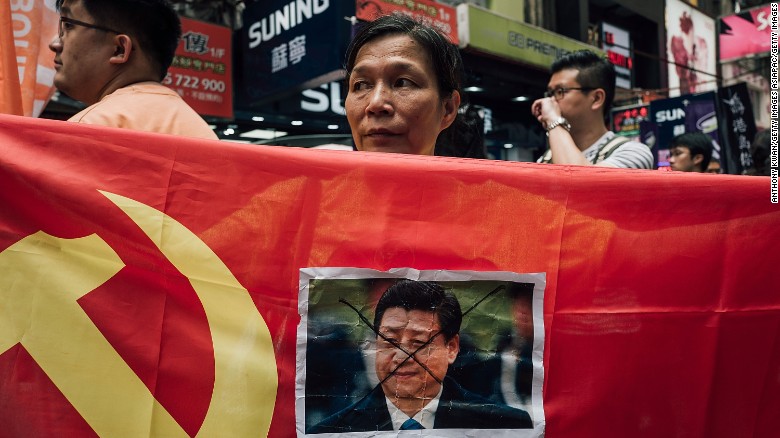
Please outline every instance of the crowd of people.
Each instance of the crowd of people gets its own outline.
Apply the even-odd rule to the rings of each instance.
[[[474,108],[466,103],[463,91],[464,66],[457,48],[439,30],[401,14],[392,14],[363,25],[347,49],[345,67],[348,91],[344,107],[357,151],[375,151],[427,155],[444,155],[474,158],[486,158],[482,122]],[[177,93],[162,85],[181,35],[181,24],[175,11],[167,0],[138,1],[56,0],[56,6],[61,15],[58,35],[50,44],[55,62],[54,84],[61,92],[89,106],[68,120],[76,122],[211,139],[218,138],[205,122]],[[555,61],[544,97],[533,102],[530,110],[547,134],[549,147],[537,162],[626,168],[653,169],[655,160],[649,147],[616,134],[608,129],[605,121],[615,96],[615,69],[604,57],[586,49],[563,55]],[[674,139],[669,146],[671,170],[720,173],[720,167],[701,133],[687,133]],[[757,136],[753,146],[756,166],[745,173],[756,175],[768,175],[766,134]]]

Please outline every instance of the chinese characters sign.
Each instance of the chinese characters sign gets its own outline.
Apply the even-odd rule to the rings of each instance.
[[[75,123],[0,115],[0,322],[0,434],[4,437],[304,437],[304,426],[332,426],[325,416],[370,394],[385,417],[349,437],[526,437],[535,430],[549,437],[774,436],[780,424],[780,345],[774,335],[780,325],[780,210],[769,202],[768,178],[567,166],[274,147],[264,148]],[[378,302],[401,277],[450,292],[462,316],[448,342],[409,351],[410,337],[385,347],[370,328]],[[423,363],[443,382],[433,429],[421,432],[394,432],[384,393],[398,387],[414,397],[440,385],[419,373]],[[532,416],[534,429],[505,423],[522,409]],[[390,351],[410,361],[396,372],[387,366]],[[426,385],[401,383],[410,368]],[[355,419],[335,426],[359,430],[362,424]],[[376,321],[381,326],[399,309],[396,305]],[[428,333],[441,320],[429,314]],[[308,296],[300,284],[310,272]],[[372,416],[369,409],[347,411]],[[345,436],[323,433],[315,438]]]
[[[639,105],[628,107],[618,108],[611,110],[611,130],[617,134],[630,138],[636,141],[640,141],[640,123],[649,120],[649,105]]]
[[[183,34],[173,62],[163,83],[179,93],[188,104],[200,114],[229,118],[233,117],[231,54],[231,32],[228,28],[181,17]]]
[[[725,126],[725,135],[729,148],[729,173],[740,173],[754,165],[750,150],[751,140],[755,137],[756,130],[751,103],[746,84],[740,83],[732,86],[722,88],[718,90],[718,96],[723,114],[722,119]]]
[[[261,2],[249,2],[244,13],[244,24],[240,36],[242,67],[238,78],[240,91],[237,95],[238,105],[242,109],[253,108],[298,91],[316,87],[343,77],[343,59],[350,37],[352,24],[343,18],[354,15],[354,3],[341,1],[336,2],[326,0],[303,2],[268,0]]]
[[[430,0],[357,0],[356,5],[356,17],[361,20],[372,21],[380,16],[390,14],[394,12],[402,12],[437,28],[450,38],[451,42],[456,45],[459,43],[457,25],[457,17],[455,8]]]
[[[288,42],[275,47],[271,51],[271,72],[274,73],[278,71],[286,69],[291,64],[298,64],[306,54],[306,35],[298,35]]]

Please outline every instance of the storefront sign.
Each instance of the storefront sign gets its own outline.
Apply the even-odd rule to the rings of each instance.
[[[353,25],[343,18],[354,15],[356,5],[352,2],[321,0],[291,1],[273,0],[249,3],[244,13],[244,25],[240,37],[242,65],[239,83],[240,91],[237,96],[239,106],[245,108],[276,100],[289,94],[339,79],[343,76],[343,59]]]
[[[431,25],[441,30],[444,34],[448,35],[453,44],[459,44],[457,25],[457,19],[455,7],[444,5],[432,0],[356,0],[356,17],[361,20],[368,21],[372,21],[379,16],[389,14],[395,12],[402,12]]]
[[[701,132],[710,136],[714,141],[713,145],[714,149],[712,158],[716,160],[720,159],[721,142],[718,130],[718,121],[716,109],[716,102],[717,96],[713,91],[696,95],[688,95],[650,102],[650,123],[644,123],[640,125],[642,140],[651,137],[647,132],[653,132],[656,136],[650,141],[656,161],[656,165],[660,168],[669,167],[669,144],[674,137],[689,132]]]
[[[640,123],[649,119],[649,105],[637,105],[612,109],[611,111],[611,130],[617,134],[623,136],[630,138],[635,141],[640,141]]]
[[[300,109],[306,112],[319,113],[323,113],[329,115],[345,116],[345,110],[343,105],[345,96],[342,90],[342,82],[336,81],[328,84],[324,84],[314,89],[304,90],[301,94]]]
[[[172,64],[163,83],[179,93],[188,104],[200,114],[228,118],[233,118],[231,32],[229,28],[182,17],[182,37]]]
[[[766,53],[770,51],[770,5],[753,9],[736,14],[720,18],[720,33],[719,37],[720,45],[720,62],[743,57],[750,55]]]
[[[615,65],[616,77],[616,86],[627,89],[633,88],[633,66],[632,45],[629,32],[616,26],[604,22],[601,27],[601,36],[602,46],[605,51],[610,62]]]
[[[770,77],[765,75],[765,70],[760,67],[766,58],[754,57],[752,58],[742,58],[721,63],[721,71],[724,82],[723,86],[733,85],[744,81],[748,87],[748,91],[754,108],[753,113],[756,126],[760,128],[765,128],[770,126],[771,122],[771,102]]]
[[[510,59],[547,70],[556,59],[568,53],[578,50],[585,49],[600,53],[600,49],[540,28],[512,20],[483,9],[466,4],[462,4],[457,7],[460,48],[472,48],[479,51]]]

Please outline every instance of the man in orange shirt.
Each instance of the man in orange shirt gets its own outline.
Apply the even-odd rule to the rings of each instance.
[[[167,0],[140,1],[136,0],[57,0],[56,5],[61,15],[58,36],[48,45],[55,54],[55,86],[70,97],[90,105],[68,121],[211,139],[218,139],[212,129],[177,93],[161,84],[173,59],[181,34],[181,25],[178,16]]]

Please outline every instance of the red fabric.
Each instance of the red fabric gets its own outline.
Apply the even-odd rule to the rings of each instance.
[[[303,267],[350,267],[545,272],[545,376],[544,403],[548,437],[775,436],[780,408],[780,273],[780,207],[770,203],[769,178],[685,174],[254,146],[2,116],[0,123],[0,252],[38,230],[67,239],[96,233],[110,245],[126,265],[116,276],[78,302],[125,361],[190,435],[196,435],[209,404],[214,371],[209,325],[188,281],[170,265],[143,233],[97,190],[116,193],[161,210],[193,231],[214,251],[249,292],[273,337],[279,383],[270,436],[295,436],[294,389],[299,269]],[[80,436],[87,433],[64,398],[21,396],[54,391],[42,370],[18,347],[0,354],[0,425],[13,425],[12,430],[38,430],[55,415],[69,420],[57,423],[72,430],[57,435]],[[20,390],[22,372],[29,376]]]
[[[14,27],[11,17],[11,12],[10,3],[5,1],[0,1],[0,113],[20,115],[23,114],[21,90],[20,85],[13,34]]]

